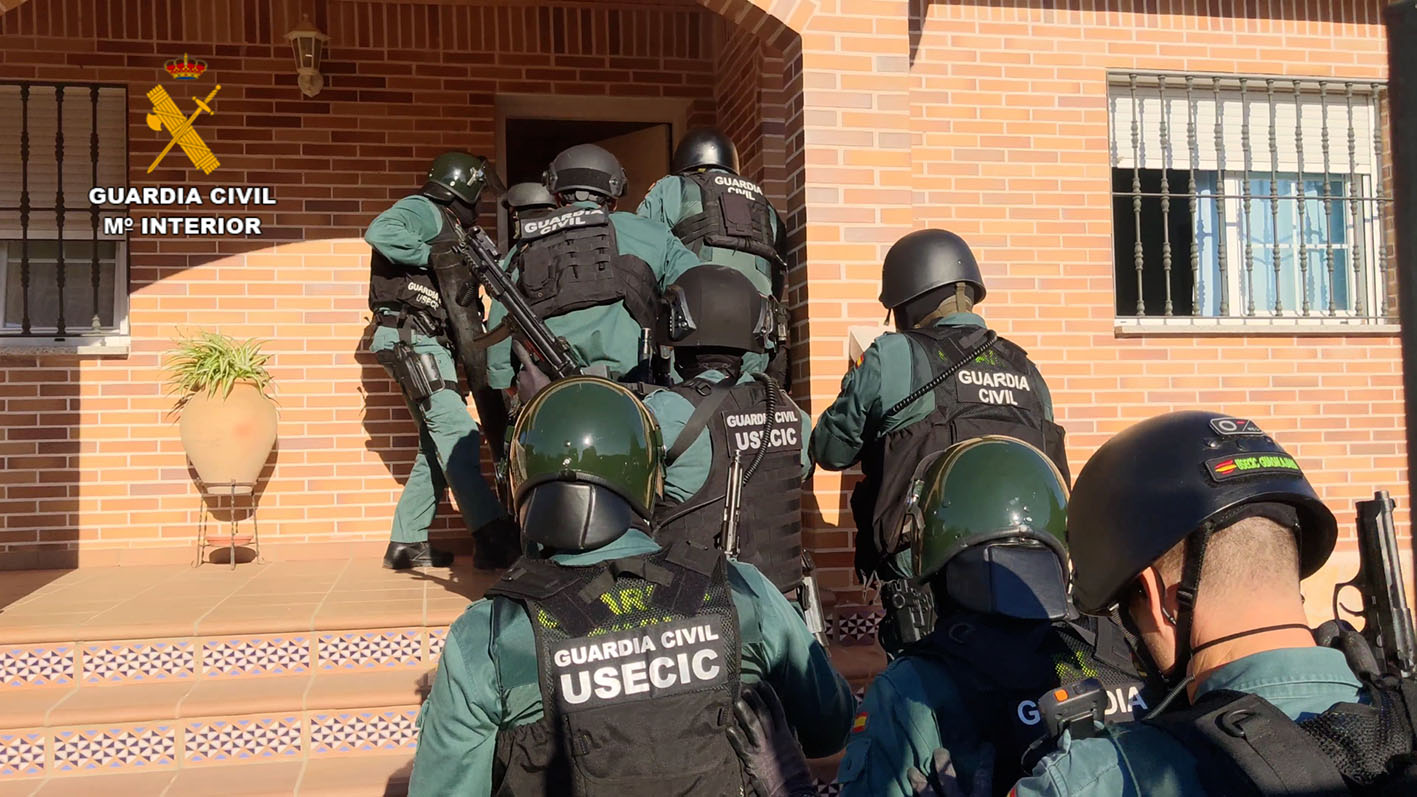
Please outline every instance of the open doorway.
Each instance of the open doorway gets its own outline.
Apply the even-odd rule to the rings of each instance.
[[[540,181],[547,164],[562,150],[575,144],[592,143],[602,146],[616,156],[627,171],[627,190],[616,208],[633,213],[652,184],[668,173],[673,147],[689,124],[689,101],[660,99],[509,94],[497,97],[498,144],[498,165],[508,185],[526,181]],[[499,213],[498,226],[505,244],[507,228],[505,213]]]
[[[634,211],[653,182],[668,173],[672,143],[671,125],[667,123],[508,118],[505,126],[508,185],[525,181],[540,181],[547,164],[561,151],[576,144],[593,143],[603,147],[616,156],[626,171],[628,181],[625,196],[619,200],[619,209]]]

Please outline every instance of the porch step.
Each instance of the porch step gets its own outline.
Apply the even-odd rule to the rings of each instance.
[[[401,794],[416,743],[415,720],[452,620],[495,579],[495,575],[465,570],[392,573],[366,562],[303,562],[224,569],[81,571],[60,575],[20,574],[22,594],[8,577],[0,593],[0,797],[16,794],[318,794]],[[833,644],[832,657],[859,693],[885,660],[867,643],[870,611],[837,627],[839,638],[856,646]],[[813,766],[828,781],[836,765],[829,759]]]
[[[252,763],[143,772],[87,775],[65,778],[0,781],[0,797],[90,797],[94,795],[113,797],[206,797],[219,794],[225,797],[271,797],[291,795],[329,797],[375,797],[406,794],[412,759],[412,753],[399,752],[264,763]]]

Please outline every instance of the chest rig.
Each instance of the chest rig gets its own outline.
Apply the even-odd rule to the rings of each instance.
[[[777,249],[773,221],[775,213],[759,186],[748,180],[724,171],[710,171],[682,175],[684,194],[680,202],[691,208],[697,205],[701,210],[678,221],[671,231],[695,254],[701,254],[705,246],[742,252],[762,258],[772,264],[773,271],[771,275],[776,295],[778,286],[783,285],[785,266]]]
[[[1087,617],[1071,622],[1021,622],[965,613],[943,618],[934,632],[906,650],[903,655],[935,660],[947,669],[978,728],[980,738],[996,746],[995,783],[1006,787],[1026,774],[1020,762],[1028,747],[1047,733],[1037,706],[1038,698],[1053,689],[1088,678],[1099,678],[1107,693],[1105,720],[1110,723],[1132,721],[1134,712],[1144,713],[1148,706],[1122,629],[1112,619]],[[955,722],[956,718],[941,716],[942,722]]]
[[[518,287],[539,317],[546,319],[581,309],[620,302],[641,327],[653,329],[658,293],[657,281],[649,265],[639,257],[620,253],[616,231],[609,212],[604,209],[572,206],[561,209],[542,217],[520,220],[517,232],[521,243],[513,264],[518,271]]]
[[[783,593],[797,589],[803,582],[803,552],[801,534],[802,435],[799,411],[795,404],[775,387],[760,381],[731,385],[694,378],[670,389],[694,405],[694,412],[676,440],[671,443],[665,463],[670,466],[705,431],[713,445],[712,467],[701,489],[681,503],[666,502],[656,509],[657,535],[667,543],[686,540],[711,547],[722,529],[723,511],[732,452],[741,452],[744,463],[752,460],[760,448],[765,449],[761,465],[742,489],[737,558],[758,567]],[[767,401],[767,390],[777,391],[777,401]]]
[[[864,478],[852,493],[851,504],[858,531],[858,569],[870,572],[882,557],[897,552],[903,545],[899,538],[905,494],[916,467],[927,455],[944,450],[958,442],[990,434],[1006,435],[1034,445],[1056,463],[1066,482],[1068,475],[1062,428],[1047,419],[1038,392],[1037,372],[1023,349],[1002,338],[992,338],[990,331],[972,327],[938,327],[904,332],[912,347],[912,385],[934,385],[933,390],[911,394],[922,399],[925,392],[933,393],[935,405],[928,417],[878,437],[866,447],[861,460]],[[885,421],[912,403],[909,397],[887,411]]]
[[[444,328],[447,317],[438,284],[426,263],[412,266],[395,263],[382,254],[377,247],[371,247],[370,264],[370,286],[368,296],[368,306],[377,316],[388,313],[412,320],[419,331],[430,336],[437,336]],[[448,210],[439,206],[443,226],[435,241],[444,239],[455,240],[461,233]]]
[[[739,761],[726,736],[739,688],[741,646],[737,615],[726,580],[727,560],[717,551],[681,543],[652,555],[606,561],[589,567],[564,567],[548,561],[522,559],[486,594],[522,603],[533,625],[543,719],[499,732],[493,781],[495,795],[575,795],[587,797],[634,797],[640,795],[740,795],[744,778]]]

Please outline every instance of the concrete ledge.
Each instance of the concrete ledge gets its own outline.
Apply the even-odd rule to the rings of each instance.
[[[0,359],[40,356],[71,355],[88,357],[95,356],[127,357],[131,348],[131,337],[126,335],[86,336],[68,336],[61,338],[53,336],[27,337],[0,335]]]
[[[1375,323],[1364,319],[1342,318],[1306,318],[1294,317],[1272,318],[1231,318],[1147,317],[1131,319],[1121,318],[1115,320],[1114,333],[1116,337],[1182,336],[1187,337],[1223,336],[1237,337],[1258,336],[1341,337],[1397,337],[1401,326],[1394,323]]]

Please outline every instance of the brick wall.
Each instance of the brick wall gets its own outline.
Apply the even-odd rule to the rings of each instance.
[[[921,0],[704,0],[691,4],[561,3],[548,10],[450,2],[400,5],[329,0],[314,20],[336,37],[326,95],[309,102],[297,96],[284,49],[269,43],[295,17],[295,4],[242,2],[214,25],[209,14],[149,28],[109,9],[98,19],[63,11],[77,35],[54,32],[56,0],[32,0],[1,19],[0,76],[32,76],[63,51],[68,65],[44,71],[81,80],[101,64],[124,68],[145,90],[161,60],[209,40],[212,65],[232,72],[239,112],[269,119],[257,126],[223,128],[223,135],[248,136],[230,168],[266,178],[299,158],[279,193],[291,205],[273,221],[315,240],[270,248],[270,242],[168,243],[135,262],[135,355],[123,361],[51,359],[10,368],[0,389],[6,402],[4,546],[93,536],[95,546],[172,545],[190,533],[196,506],[173,429],[162,422],[155,367],[173,325],[198,319],[254,334],[297,329],[307,340],[274,342],[285,404],[281,452],[261,510],[288,539],[378,539],[397,491],[384,460],[401,472],[413,445],[409,426],[376,366],[355,356],[362,316],[363,248],[349,239],[385,201],[403,191],[420,160],[452,142],[475,149],[493,145],[488,109],[494,92],[604,92],[608,81],[624,81],[614,91],[691,99],[696,122],[720,111],[772,195],[783,199],[796,246],[792,283],[798,401],[817,414],[835,394],[845,363],[847,327],[880,319],[876,295],[880,258],[901,233],[926,225],[949,226],[972,240],[992,286],[984,314],[1033,353],[1053,388],[1075,470],[1107,435],[1138,419],[1172,407],[1209,405],[1258,416],[1312,469],[1325,496],[1348,522],[1348,502],[1376,483],[1389,484],[1406,503],[1397,347],[1391,336],[1119,337],[1113,330],[1110,174],[1107,157],[1106,70],[1127,68],[1383,77],[1382,0],[1311,3],[1163,0],[1141,6],[1114,0],[956,2]],[[849,475],[817,473],[807,511],[809,538],[830,587],[849,588]],[[403,92],[458,105],[456,112],[410,119]],[[304,172],[306,159],[335,157],[345,170]],[[157,145],[136,120],[135,162]],[[35,527],[63,515],[58,537]],[[360,385],[368,385],[374,407],[366,420]],[[744,61],[762,65],[756,89]],[[757,91],[759,114],[740,99]]]
[[[184,109],[192,95],[221,83],[214,116],[199,122],[223,166],[195,184],[274,184],[279,205],[261,211],[266,237],[131,241],[131,355],[111,358],[56,356],[0,359],[0,566],[28,566],[44,551],[49,563],[72,564],[80,558],[53,555],[82,546],[84,564],[174,557],[193,535],[201,508],[162,389],[161,355],[178,329],[204,328],[267,339],[281,412],[278,449],[267,468],[259,513],[266,541],[374,541],[386,535],[395,497],[415,450],[414,426],[381,368],[364,354],[368,251],[358,238],[372,216],[418,186],[419,172],[435,154],[449,148],[495,152],[494,96],[503,92],[637,96],[689,102],[691,120],[713,122],[717,17],[691,3],[426,4],[336,1],[303,8],[331,37],[324,93],[306,100],[296,88],[289,48],[278,36],[299,20],[301,3],[278,0],[220,0],[207,4],[34,0],[0,17],[0,77],[129,83],[131,184],[182,185],[200,175],[174,156],[150,176],[142,171],[166,139],[146,129],[144,93],[161,79]],[[189,85],[166,80],[160,65],[185,51],[208,62],[209,74]],[[453,529],[452,512],[444,512],[439,528]]]
[[[1065,3],[1053,11],[1009,3],[933,3],[924,8],[912,70],[913,160],[916,222],[956,230],[973,244],[992,290],[981,311],[1002,332],[1028,349],[1049,382],[1060,420],[1066,426],[1074,475],[1097,444],[1134,421],[1171,409],[1209,407],[1255,417],[1297,456],[1351,535],[1353,499],[1370,497],[1374,485],[1407,495],[1399,350],[1396,336],[1222,336],[1117,337],[1114,333],[1112,230],[1106,72],[1129,69],[1383,79],[1387,62],[1377,2],[1342,2],[1306,18],[1297,4],[1211,2],[1198,14],[1195,3],[1162,0],[1137,13],[1128,3]],[[1352,567],[1345,555],[1334,568]]]

